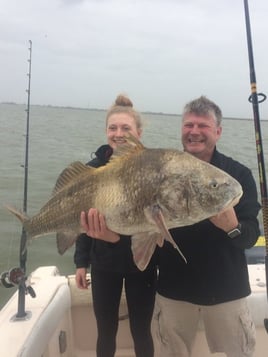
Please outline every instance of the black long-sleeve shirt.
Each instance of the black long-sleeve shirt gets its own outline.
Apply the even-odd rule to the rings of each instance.
[[[255,243],[260,233],[257,217],[260,207],[257,198],[256,184],[250,170],[241,164],[215,150],[212,159],[211,163],[228,173],[240,182],[243,189],[243,195],[235,208],[238,219],[242,226],[242,235],[232,239],[222,230],[213,225],[208,219],[193,225],[169,230],[174,239],[187,259],[187,265],[183,262],[177,251],[166,241],[162,249],[159,249],[159,268],[158,291],[162,296],[173,299],[186,301],[202,305],[211,305],[241,298],[250,294],[250,289],[247,265],[244,249],[252,247]]]

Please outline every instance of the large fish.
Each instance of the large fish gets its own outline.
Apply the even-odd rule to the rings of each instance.
[[[107,226],[113,231],[125,235],[131,235],[133,258],[140,271],[145,269],[157,245],[162,246],[165,239],[169,241],[183,256],[167,229],[193,224],[217,214],[221,211],[237,203],[242,194],[241,185],[233,178],[221,170],[187,153],[172,149],[145,148],[138,140],[129,135],[126,144],[115,150],[113,157],[107,165],[99,168],[92,168],[79,162],[74,162],[63,171],[57,181],[51,198],[41,209],[39,213],[31,218],[11,207],[6,207],[21,220],[29,239],[57,231],[57,244],[59,253],[63,254],[75,241],[77,237],[82,231],[80,224],[80,211],[87,211],[91,208],[97,208],[105,217]]]

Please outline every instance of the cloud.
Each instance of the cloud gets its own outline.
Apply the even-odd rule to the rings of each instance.
[[[26,0],[22,2],[11,0],[0,0],[1,18],[0,29],[1,33],[0,46],[1,63],[0,74],[5,86],[0,87],[0,101],[25,101],[25,93],[28,51],[28,39],[33,41],[32,74],[32,102],[38,104],[104,107],[110,106],[118,92],[128,93],[141,110],[161,111],[171,113],[180,111],[185,103],[197,96],[204,94],[216,101],[222,107],[224,115],[250,117],[252,110],[247,101],[250,89],[248,60],[243,2],[203,0],[176,1],[172,0],[94,0],[62,0],[44,1]],[[268,81],[267,70],[267,57],[263,50],[263,34],[267,32],[268,26],[265,17],[268,11],[268,3],[264,0],[250,5],[255,62],[259,91],[267,92]],[[264,112],[268,119],[267,105],[263,104]]]

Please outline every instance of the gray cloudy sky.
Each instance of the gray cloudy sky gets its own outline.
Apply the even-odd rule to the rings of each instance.
[[[138,110],[172,113],[180,113],[185,103],[198,96],[205,95],[219,104],[223,111],[224,116],[252,118],[252,106],[247,100],[250,93],[249,69],[243,0],[52,0],[0,0],[0,101],[26,102],[28,59],[28,40],[33,40],[32,62],[31,103],[81,107],[106,108],[110,106],[118,93],[128,94]],[[267,48],[268,26],[268,0],[249,0],[254,57],[258,91],[268,94],[268,52]],[[260,117],[268,120],[268,100],[260,106]]]

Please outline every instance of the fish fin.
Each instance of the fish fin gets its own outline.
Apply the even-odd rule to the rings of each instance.
[[[188,262],[187,261],[185,257],[176,243],[170,233],[166,225],[164,217],[161,208],[157,205],[155,205],[151,208],[146,208],[145,210],[145,214],[147,218],[149,218],[150,222],[152,219],[153,221],[159,229],[160,233],[164,239],[171,243],[173,246],[179,253],[185,262],[186,263]]]
[[[113,160],[119,157],[140,152],[146,149],[142,143],[135,137],[131,134],[129,132],[129,134],[125,136],[126,142],[124,145],[119,145],[113,150],[113,154],[111,158]]]
[[[158,232],[157,244],[159,247],[163,247],[164,243],[164,237],[159,233]]]
[[[65,252],[67,250],[72,246],[77,239],[79,235],[77,235],[77,232],[71,231],[60,231],[62,232],[57,232],[56,237],[58,253],[62,256]]]
[[[70,184],[72,184],[77,177],[78,177],[84,174],[88,174],[90,172],[94,172],[96,169],[82,163],[78,161],[72,163],[62,171],[57,180],[55,186],[53,190],[52,195],[54,195]]]
[[[27,237],[27,244],[32,237],[30,233],[29,234],[31,224],[31,220],[29,216],[26,213],[19,210],[11,206],[7,205],[5,205],[5,208],[13,214],[19,219],[23,226],[23,231],[25,231],[21,234],[24,234],[25,233]],[[23,255],[26,248],[25,246],[23,253],[22,251],[22,253]]]
[[[23,212],[22,212],[15,208],[11,206],[7,205],[5,205],[5,208],[13,214],[19,219],[22,224],[24,224],[24,222],[27,222],[30,218]]]
[[[160,233],[150,233],[146,232],[144,233],[140,233],[132,236],[132,240],[131,247],[134,261],[137,266],[141,271],[145,270],[150,261],[151,258],[154,252],[156,247],[159,234]]]

